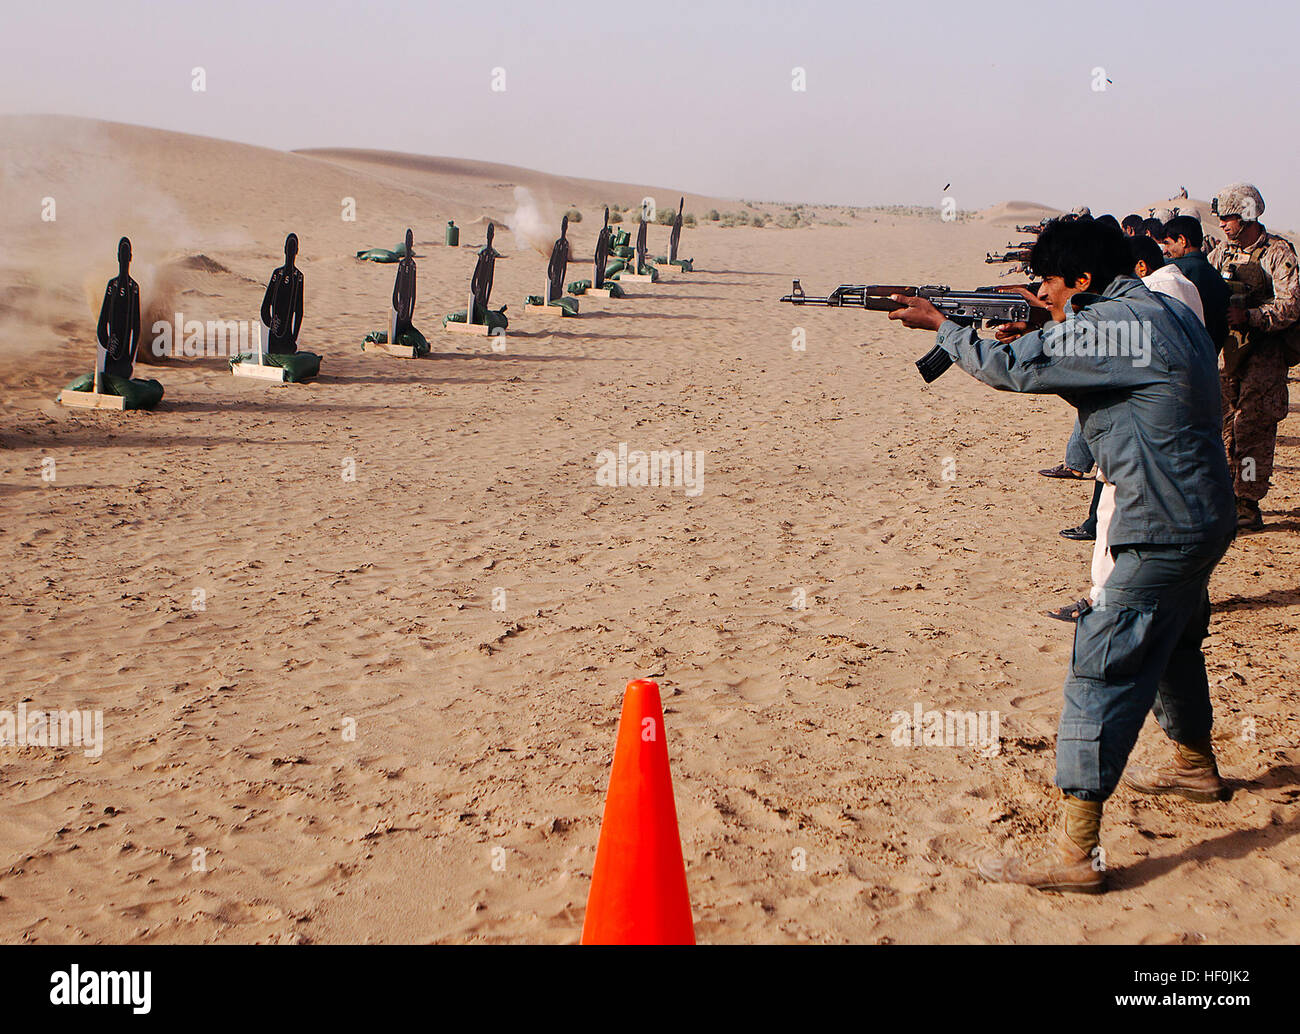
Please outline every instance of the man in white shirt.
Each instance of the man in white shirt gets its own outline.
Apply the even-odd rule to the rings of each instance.
[[[1138,236],[1127,240],[1135,263],[1134,272],[1150,290],[1179,300],[1190,308],[1204,327],[1205,319],[1200,293],[1190,279],[1185,276],[1180,269],[1167,259],[1158,243],[1153,238]]]

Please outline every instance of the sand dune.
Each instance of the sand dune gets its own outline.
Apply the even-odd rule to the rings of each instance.
[[[437,331],[440,314],[463,305],[483,214],[509,215],[519,185],[561,206],[579,205],[574,249],[590,254],[597,205],[643,191],[444,159],[285,152],[66,118],[0,121],[5,179],[0,340],[0,492],[7,562],[0,566],[0,705],[103,710],[103,756],[68,748],[0,748],[0,939],[27,942],[568,942],[579,938],[623,684],[636,675],[660,679],[697,935],[702,942],[1270,942],[1300,939],[1294,889],[1300,817],[1298,418],[1284,424],[1267,532],[1236,544],[1216,577],[1209,657],[1223,767],[1237,789],[1229,804],[1201,808],[1118,792],[1103,827],[1115,888],[1097,901],[1035,897],[980,882],[969,866],[974,846],[1045,834],[1055,816],[1052,747],[1071,630],[1040,615],[1087,588],[1088,549],[1056,535],[1083,517],[1088,492],[1032,473],[1059,460],[1072,420],[1064,402],[989,392],[956,371],[926,388],[911,364],[931,343],[871,313],[790,310],[775,301],[797,275],[811,292],[844,282],[987,283],[983,254],[1006,240],[998,218],[1032,219],[1036,206],[1010,202],[966,223],[880,210],[819,209],[843,226],[688,228],[682,246],[699,269],[557,323],[522,314],[522,298],[541,287],[546,261],[505,235],[493,302],[510,304],[506,351]],[[286,231],[299,233],[307,299],[301,343],[325,356],[318,383],[269,388],[233,380],[217,359],[171,361],[152,370],[168,393],[156,413],[87,414],[51,405],[58,388],[91,364],[94,320],[81,285],[111,276],[117,235],[131,233],[141,268],[186,267],[168,302],[197,319],[253,319]],[[422,244],[416,314],[436,357],[415,363],[360,353],[361,336],[386,322],[394,270],[354,260],[361,246],[391,247],[409,224]],[[705,451],[705,491],[597,487],[595,453],[620,444]],[[1000,712],[1002,751],[893,745],[890,716],[916,706]],[[447,218],[469,222],[457,250],[438,245]],[[32,198],[59,197],[57,222],[42,223]],[[1162,744],[1148,726],[1138,754],[1155,757]]]
[[[1012,226],[1020,224],[1035,224],[1045,219],[1060,215],[1062,211],[1032,202],[1018,201],[1010,201],[997,204],[977,212],[977,219],[996,226]]]

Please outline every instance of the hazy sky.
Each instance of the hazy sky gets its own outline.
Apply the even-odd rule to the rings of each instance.
[[[349,3],[222,0],[202,3],[75,2],[9,4],[0,50],[0,105],[9,113],[56,112],[129,122],[277,147],[354,146],[499,161],[565,174],[652,184],[722,196],[855,204],[940,202],[945,184],[962,209],[1013,198],[1125,214],[1125,206],[1170,196],[1182,185],[1202,199],[1234,179],[1254,180],[1266,197],[1266,224],[1300,227],[1296,65],[1300,14],[1288,4],[1094,2],[1070,6],[998,2],[870,3],[709,0],[646,3]],[[193,67],[206,69],[206,93],[191,90]],[[792,90],[794,68],[805,69],[806,91]],[[505,69],[505,91],[491,89],[496,68]],[[1096,67],[1113,83],[1094,91]]]

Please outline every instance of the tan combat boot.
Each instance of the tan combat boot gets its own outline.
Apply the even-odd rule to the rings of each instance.
[[[1100,861],[1094,862],[1094,851],[1099,855],[1099,826],[1103,806],[1101,802],[1088,802],[1065,796],[1064,826],[1053,843],[1038,855],[1033,857],[1017,854],[981,860],[978,866],[979,873],[990,882],[1022,884],[1037,890],[1049,892],[1102,893],[1105,889],[1105,870]]]
[[[1248,532],[1262,531],[1264,527],[1261,509],[1258,502],[1252,500],[1238,499],[1236,508],[1237,518],[1237,527],[1239,532]]]
[[[1122,778],[1125,783],[1140,792],[1150,794],[1175,794],[1199,803],[1219,802],[1227,799],[1229,792],[1219,774],[1210,740],[1197,744],[1175,744],[1174,756],[1169,763],[1161,766],[1130,764]]]

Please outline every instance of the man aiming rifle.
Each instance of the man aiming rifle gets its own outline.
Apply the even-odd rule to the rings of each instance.
[[[1132,275],[1132,261],[1121,233],[1103,223],[1082,220],[1054,223],[1045,228],[1030,257],[1031,270],[1044,279],[1038,293],[1055,321],[1036,331],[1024,324],[1003,326],[996,341],[980,337],[972,327],[958,325],[922,294],[899,294],[889,318],[936,334],[936,349],[976,378],[999,390],[1060,395],[1077,409],[1080,425],[1101,471],[1116,488],[1109,543],[1115,564],[1097,606],[1078,617],[1058,734],[1056,782],[1063,792],[1063,828],[1052,846],[1037,856],[1016,855],[982,860],[978,869],[985,878],[1049,891],[1102,892],[1106,881],[1098,839],[1102,808],[1121,778],[1141,793],[1174,794],[1202,803],[1226,797],[1211,742],[1212,714],[1202,644],[1209,628],[1208,579],[1233,538],[1236,522],[1232,483],[1222,447],[1216,351],[1203,326],[1185,308],[1164,302]],[[1148,710],[1173,742],[1173,757],[1163,766],[1125,766]],[[1143,360],[1095,344],[1109,340],[1116,326],[1136,324],[1151,331]]]

